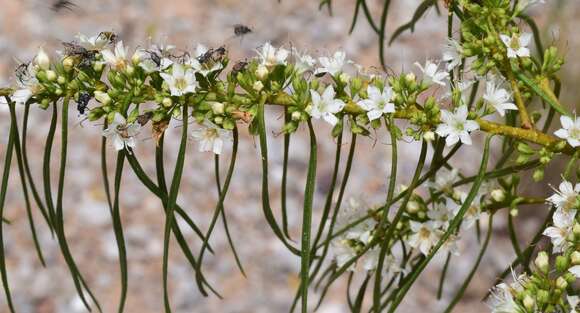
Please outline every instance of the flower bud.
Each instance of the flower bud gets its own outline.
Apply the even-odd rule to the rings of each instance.
[[[497,202],[501,202],[505,200],[505,194],[504,190],[500,189],[494,189],[493,191],[492,189],[491,195],[492,199]]]
[[[133,55],[132,54],[131,60],[134,65],[138,65],[142,60],[144,53],[141,49],[137,49]]]
[[[48,70],[50,67],[50,59],[48,55],[45,52],[41,46],[34,60],[36,65],[40,68],[44,70]]]
[[[574,251],[571,255],[571,261],[572,265],[580,265],[580,251]]]
[[[260,81],[255,81],[253,85],[253,89],[259,92],[261,91],[264,87],[263,83]]]
[[[556,287],[559,289],[563,290],[567,288],[568,287],[568,283],[564,277],[561,276],[556,279]]]
[[[543,304],[547,303],[549,302],[550,294],[548,291],[540,289],[537,293],[537,301]]]
[[[405,79],[408,84],[414,83],[416,81],[416,77],[414,73],[410,72],[412,73],[409,73],[405,75]]]
[[[214,114],[223,114],[224,112],[224,103],[218,102],[211,102],[211,107]]]
[[[104,67],[104,63],[100,62],[95,62],[93,65],[93,70],[97,72],[101,72],[102,71]]]
[[[57,79],[57,75],[56,72],[55,72],[51,70],[47,70],[46,73],[46,77],[48,81],[52,82],[56,80]]]
[[[68,72],[73,69],[74,65],[74,59],[71,57],[67,57],[63,59],[62,63],[64,70]]]
[[[558,271],[562,272],[566,271],[569,266],[569,261],[567,257],[563,255],[560,255],[556,257],[555,266]]]
[[[542,251],[540,252],[539,252],[535,260],[534,259],[534,263],[541,272],[547,273],[549,270],[549,257],[547,253],[548,252]]]
[[[214,119],[215,124],[221,125],[223,122],[223,118],[220,116],[216,117]]]
[[[406,208],[407,212],[411,214],[416,213],[420,210],[420,204],[415,201],[409,201]]]
[[[291,118],[293,121],[297,121],[301,119],[301,113],[297,111],[296,111],[291,114]]]
[[[255,74],[258,79],[260,80],[264,80],[267,76],[270,73],[265,65],[259,65],[256,70]]]
[[[134,74],[135,70],[135,68],[131,65],[127,65],[125,70],[128,76],[132,76]]]
[[[535,304],[535,300],[530,295],[526,295],[523,300],[523,304],[524,306],[528,311],[529,312],[533,311]]]
[[[167,108],[168,108],[172,106],[172,99],[168,97],[164,97],[162,101],[162,105]]]
[[[105,92],[99,91],[95,91],[94,94],[96,100],[104,105],[105,105],[109,104],[112,100],[110,96]]]
[[[65,84],[66,82],[66,78],[63,76],[59,75],[57,78],[57,83],[61,85]]]
[[[435,133],[431,131],[428,131],[423,134],[423,139],[428,142],[432,142],[435,138]]]
[[[348,84],[348,83],[350,79],[350,75],[347,75],[349,74],[343,72],[343,73],[340,74],[339,79],[342,83],[347,84]]]
[[[573,233],[576,237],[580,237],[580,224],[576,222],[574,226],[573,227],[572,233],[573,231]]]

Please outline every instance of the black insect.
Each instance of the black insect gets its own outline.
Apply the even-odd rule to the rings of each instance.
[[[106,39],[110,44],[112,44],[116,43],[118,39],[118,35],[116,33],[109,31],[103,31],[98,34],[98,37],[102,39]]]
[[[236,76],[237,74],[238,73],[244,70],[248,64],[248,62],[244,61],[239,61],[233,66],[232,71],[231,70],[232,75]]]
[[[88,92],[81,92],[78,98],[77,103],[77,109],[79,113],[79,114],[84,115],[87,108],[89,102],[92,97],[91,96]]]
[[[98,51],[94,50],[89,50],[75,43],[71,42],[63,42],[65,56],[70,56],[79,58],[79,67],[86,67],[91,65],[91,64],[96,58]]]
[[[146,125],[152,117],[153,116],[153,112],[146,112],[143,114],[138,116],[137,118],[137,122],[142,126]]]
[[[213,51],[212,55],[212,59],[214,62],[221,61],[221,59],[225,56],[227,51],[226,50],[224,46],[221,46]]]
[[[66,10],[73,11],[73,7],[74,8],[78,6],[74,3],[70,1],[66,0],[56,0],[51,6],[51,10],[53,10],[55,12],[61,12],[62,10]]]
[[[197,61],[202,64],[203,64],[211,60],[212,58],[213,52],[214,54],[214,49],[210,49],[201,55],[197,57]]]
[[[161,57],[157,52],[149,50],[146,50],[146,54],[147,52],[149,55],[150,60],[155,63],[155,64],[158,68],[161,64]]]
[[[252,32],[252,29],[245,25],[241,24],[235,24],[234,27],[234,33],[235,37],[239,37],[243,36]]]
[[[24,84],[30,79],[30,75],[29,68],[30,62],[25,62],[18,65],[18,66],[15,70],[15,74],[17,78],[20,83]]]

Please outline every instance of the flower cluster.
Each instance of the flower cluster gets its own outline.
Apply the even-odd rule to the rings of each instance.
[[[546,228],[543,233],[551,239],[554,262],[550,261],[550,255],[545,251],[540,251],[534,261],[534,268],[531,274],[522,274],[511,284],[501,283],[492,290],[493,299],[489,302],[493,312],[578,312],[580,300],[578,296],[579,292],[576,282],[580,279],[580,223],[577,212],[580,207],[580,184],[574,185],[567,181],[563,181],[554,195],[550,196],[547,200],[555,209],[552,219],[552,225]]]

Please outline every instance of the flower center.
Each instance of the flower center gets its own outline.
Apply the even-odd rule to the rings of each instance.
[[[431,233],[431,232],[428,228],[424,227],[422,227],[419,232],[419,236],[424,240],[426,240],[430,237]]]
[[[181,78],[176,78],[175,81],[175,87],[180,90],[185,90],[187,86],[187,81],[183,77]]]
[[[569,137],[576,139],[580,139],[580,128],[576,127],[572,127],[568,130],[569,133]]]
[[[520,47],[519,39],[514,35],[511,39],[510,41],[510,45],[508,46],[514,50],[518,50]]]
[[[217,129],[216,129],[210,128],[212,129],[207,129],[205,133],[205,137],[208,139],[213,139],[218,138],[218,134]]]

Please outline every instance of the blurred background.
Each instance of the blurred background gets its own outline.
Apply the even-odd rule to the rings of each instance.
[[[90,35],[112,30],[133,47],[150,43],[171,43],[182,49],[193,49],[198,42],[214,47],[226,45],[233,60],[253,57],[255,48],[267,40],[276,45],[295,46],[317,55],[343,48],[351,59],[367,67],[379,67],[377,38],[362,15],[352,35],[348,35],[355,1],[334,0],[332,17],[313,0],[244,0],[77,0],[61,10],[53,10],[53,2],[46,0],[0,0],[0,86],[14,84],[13,72],[18,63],[32,58],[40,45],[49,51],[62,48],[61,41],[72,41],[78,32]],[[273,235],[265,222],[261,211],[259,153],[255,140],[243,129],[237,167],[226,203],[231,231],[247,273],[247,279],[238,272],[221,226],[214,232],[212,243],[216,253],[207,257],[204,264],[205,273],[226,299],[203,298],[196,288],[192,271],[176,244],[171,246],[169,277],[174,312],[287,312],[298,284],[299,259],[289,254]],[[99,170],[100,125],[90,124],[71,111],[68,170],[65,191],[65,226],[73,254],[106,312],[115,312],[120,289],[117,251]],[[5,215],[12,223],[5,227],[4,239],[13,297],[19,312],[86,312],[76,294],[59,250],[39,214],[35,216],[48,267],[42,268],[35,255],[14,160]],[[129,291],[125,312],[155,313],[163,311],[161,265],[164,215],[159,201],[140,184],[130,169],[126,168],[122,188],[122,213],[129,259]],[[577,83],[580,76],[580,36],[575,32],[580,26],[580,2],[551,0],[530,10],[542,30],[544,45],[555,44],[568,57],[562,72],[564,102],[574,111],[578,94]],[[437,300],[435,295],[444,258],[440,256],[428,268],[406,299],[399,312],[439,312],[444,308],[469,271],[479,249],[474,236],[465,236],[460,245],[461,257],[452,259],[442,300]],[[395,72],[414,69],[412,63],[440,57],[446,34],[446,11],[440,2],[441,17],[432,8],[417,24],[415,34],[406,33],[386,50],[386,62]],[[385,133],[379,132],[360,141],[346,196],[363,196],[371,203],[380,204],[385,196],[385,183],[390,154]],[[203,229],[207,228],[217,199],[213,175],[213,155],[198,152],[193,142],[189,147],[179,202]],[[503,211],[496,219],[490,248],[463,299],[456,308],[456,312],[488,312],[481,300],[497,276],[514,257],[505,226],[505,215]],[[289,183],[290,226],[294,238],[299,238],[302,197],[307,161],[307,137],[302,128],[292,141]],[[335,144],[327,127],[319,125],[319,161],[315,218],[319,217],[330,179]],[[277,135],[282,125],[280,112],[273,108],[269,113],[272,204],[279,211],[279,185],[281,177],[282,137]],[[47,112],[33,108],[29,131],[29,156],[36,179],[40,182],[41,158],[49,117]],[[546,206],[522,208],[517,221],[521,244],[528,242],[547,212]],[[387,33],[409,20],[420,0],[393,1],[387,24]],[[547,172],[545,182],[522,184],[522,194],[546,195],[552,192],[547,183],[558,185],[560,164],[557,159]],[[319,313],[347,312],[344,280],[332,288]],[[408,183],[418,152],[416,145],[402,143],[400,169],[401,183]],[[470,174],[481,154],[481,146],[477,144],[462,150],[452,163]],[[152,173],[154,144],[145,132],[141,135],[137,152],[145,168]],[[166,137],[167,169],[172,169],[180,132],[172,125]],[[0,110],[0,155],[3,159],[9,122],[7,113]],[[239,23],[250,26],[254,32],[241,38],[233,38],[233,25]],[[373,15],[378,22],[383,1],[367,0]],[[196,252],[200,245],[194,234],[185,232]],[[0,312],[7,312],[3,295],[0,299]],[[58,138],[53,151],[59,151]]]

